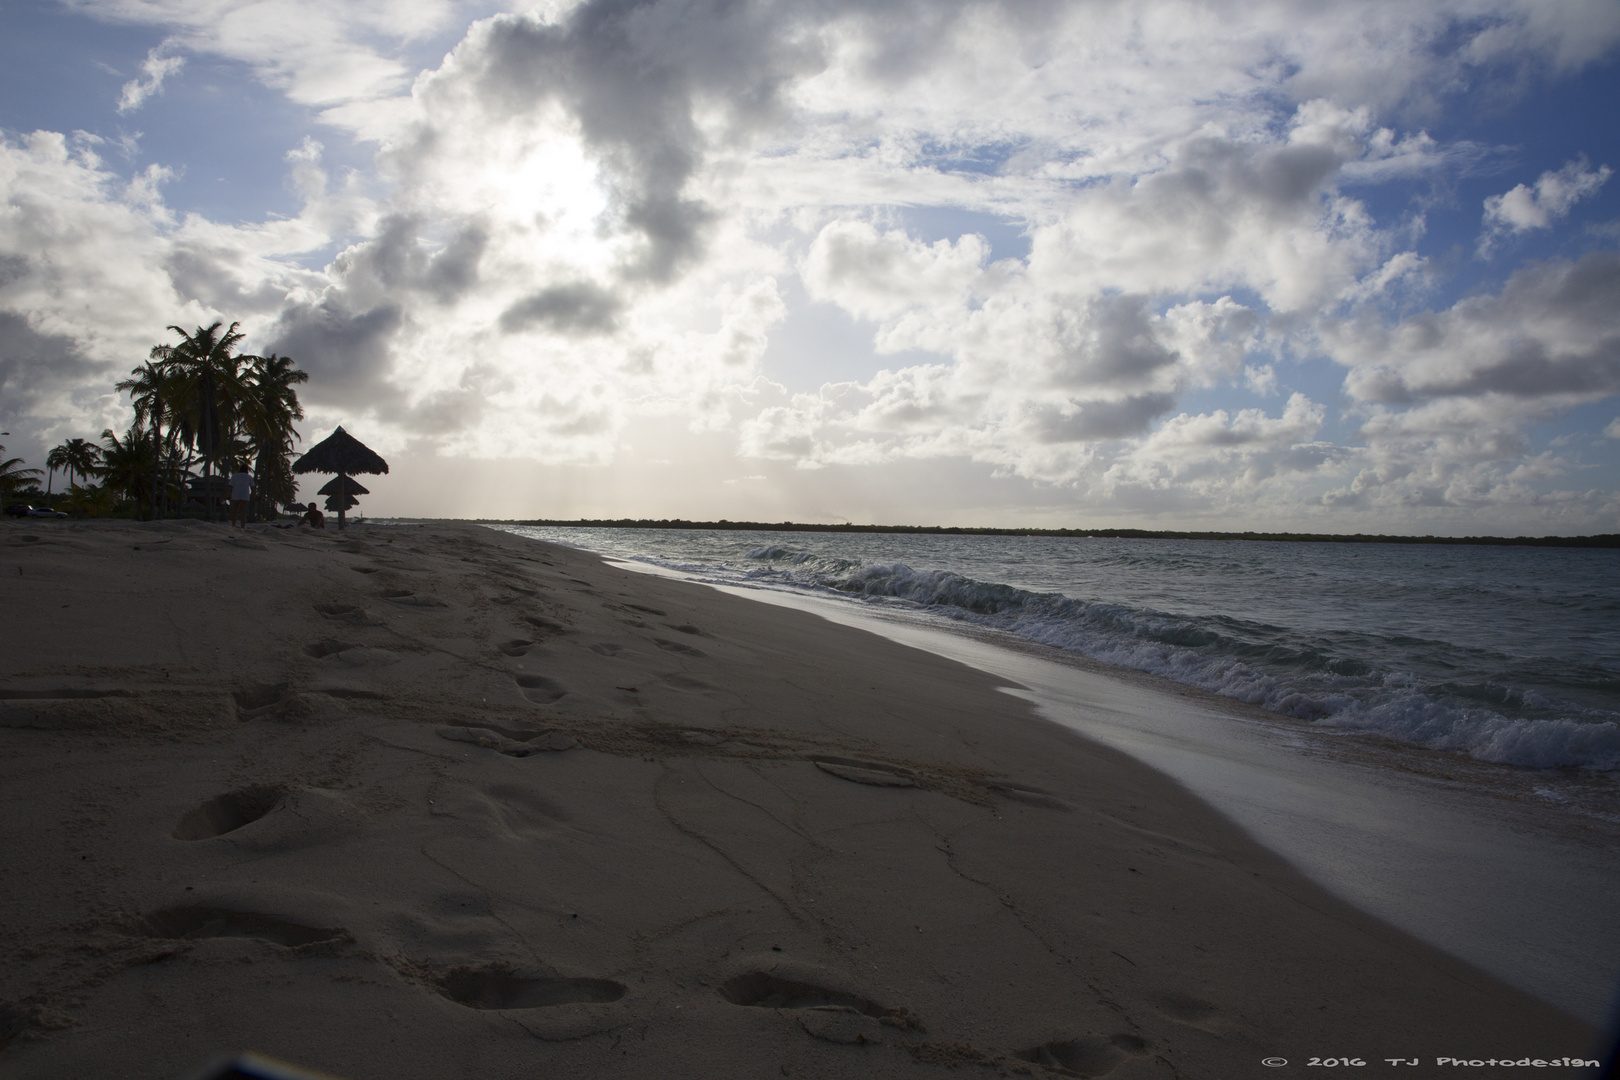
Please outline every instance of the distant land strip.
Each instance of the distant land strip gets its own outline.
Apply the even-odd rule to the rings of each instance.
[[[1588,548],[1620,548],[1620,533],[1579,536],[1506,537],[1492,536],[1447,537],[1430,535],[1342,534],[1147,530],[1125,528],[1063,529],[798,523],[793,522],[693,521],[682,519],[632,519],[526,520],[464,519],[480,524],[499,524],[544,527],[836,533],[1074,537],[1182,540],[1255,541],[1317,543],[1430,544]]]

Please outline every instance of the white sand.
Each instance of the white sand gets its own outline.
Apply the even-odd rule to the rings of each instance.
[[[1277,1075],[1260,1058],[1353,1054],[1424,1058],[1423,1076],[1436,1054],[1549,1058],[1592,1053],[1595,1032],[1568,1016],[1370,918],[1315,887],[1168,778],[1042,719],[982,673],[824,620],[606,566],[594,557],[472,527],[241,534],[202,524],[94,525],[41,522],[0,528],[5,653],[0,670],[4,964],[0,966],[0,1072],[7,1076],[176,1076],[221,1050],[250,1048],[347,1077],[983,1075],[979,1071],[1130,1078]]]

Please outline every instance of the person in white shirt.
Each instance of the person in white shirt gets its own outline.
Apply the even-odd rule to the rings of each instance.
[[[248,505],[251,498],[253,477],[247,470],[244,461],[230,478],[231,490],[231,524],[245,529]]]

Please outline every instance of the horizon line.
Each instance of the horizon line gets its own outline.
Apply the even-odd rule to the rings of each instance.
[[[891,534],[1026,536],[1086,538],[1159,539],[1314,543],[1454,544],[1480,546],[1524,546],[1600,548],[1620,548],[1620,533],[1567,536],[1453,536],[1355,533],[1351,534],[1289,532],[1285,531],[1157,530],[1134,528],[1067,528],[854,524],[782,522],[632,518],[530,519],[434,518],[389,515],[379,519],[406,522],[464,522],[485,525],[511,525],[535,527],[657,529],[689,531],[804,532]]]

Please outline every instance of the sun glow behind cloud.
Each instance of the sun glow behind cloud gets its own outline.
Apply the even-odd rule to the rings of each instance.
[[[94,16],[161,28],[173,44],[147,52],[143,116],[188,55],[226,56],[321,119],[286,166],[303,208],[296,217],[228,224],[166,206],[164,162],[125,181],[92,136],[12,135],[0,153],[6,207],[34,217],[0,245],[25,270],[0,289],[14,342],[7,407],[44,430],[114,422],[118,405],[98,387],[174,322],[242,319],[256,348],[290,354],[309,370],[313,425],[362,422],[398,452],[614,471],[655,468],[642,436],[659,430],[658,461],[689,462],[662,507],[499,505],[482,513],[678,512],[689,506],[764,506],[813,517],[826,505],[815,476],[901,476],[924,461],[960,483],[909,494],[892,515],[924,520],[976,506],[1044,521],[1070,514],[1447,530],[1620,528],[1615,469],[1600,486],[1581,480],[1611,444],[1595,429],[1556,450],[1533,445],[1533,429],[1620,394],[1620,261],[1580,214],[1605,205],[1612,131],[1563,159],[1517,167],[1473,209],[1474,234],[1437,244],[1428,224],[1495,149],[1429,130],[1469,104],[1465,86],[1565,77],[1614,49],[1620,17],[1606,2],[1369,4],[1341,10],[1301,4],[586,2],[504,15],[439,1],[315,10],[293,0],[202,7],[177,1],[82,0]],[[864,334],[861,377],[795,392],[772,377],[772,341],[814,309]],[[349,136],[375,147],[371,169],[329,175],[320,142]],[[1470,296],[1447,291],[1460,245],[1498,275]],[[415,73],[403,57],[472,18],[448,54]],[[998,222],[1028,242],[1017,256],[999,256],[973,220]],[[961,227],[925,235],[906,223],[921,208]],[[1524,238],[1555,234],[1564,245],[1526,262]],[[740,474],[771,476],[770,485],[724,483]],[[334,249],[319,269],[296,261]]]

